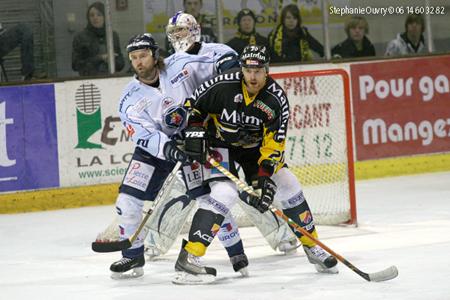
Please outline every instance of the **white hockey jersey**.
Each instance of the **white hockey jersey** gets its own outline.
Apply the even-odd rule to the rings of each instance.
[[[157,158],[164,159],[163,146],[172,137],[184,128],[187,117],[187,112],[182,106],[185,100],[199,85],[217,74],[220,60],[226,53],[236,53],[229,47],[222,44],[203,44],[198,55],[191,55],[180,52],[172,55],[165,59],[165,69],[160,71],[160,86],[156,88],[142,83],[135,77],[125,88],[119,101],[119,114],[122,122],[131,138],[136,145]]]

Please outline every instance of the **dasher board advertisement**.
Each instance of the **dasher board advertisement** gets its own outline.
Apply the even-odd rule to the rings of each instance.
[[[125,172],[134,150],[134,146],[121,123],[118,112],[118,106],[122,90],[131,79],[127,77],[123,78],[102,79],[81,81],[68,81],[56,85],[57,112],[58,118],[58,139],[61,174],[60,173],[61,186],[72,186],[89,185],[120,182]]]
[[[363,160],[444,152],[450,152],[450,93],[449,89],[450,69],[450,56],[435,57],[368,63],[354,64],[350,66],[351,71],[354,115],[355,137],[357,160]]]
[[[54,87],[52,83],[42,85],[0,87],[0,192],[31,190],[35,189],[59,187],[57,135]]]

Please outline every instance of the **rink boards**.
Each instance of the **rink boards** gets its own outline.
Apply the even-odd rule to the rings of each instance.
[[[133,147],[121,125],[117,111],[117,103],[122,90],[130,77],[103,79],[79,80],[53,83],[0,87],[0,213],[42,210],[114,203],[119,183],[126,169]],[[279,74],[322,69],[342,69],[350,75],[353,119],[356,179],[361,179],[436,171],[450,170],[450,108],[449,101],[450,55],[433,57],[373,62],[271,67],[271,74]]]

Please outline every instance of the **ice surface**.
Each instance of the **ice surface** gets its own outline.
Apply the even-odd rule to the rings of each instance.
[[[120,257],[120,253],[99,254],[91,251],[90,245],[97,233],[113,220],[114,210],[112,206],[108,206],[11,215],[0,215],[0,299],[122,299],[126,300],[143,299],[209,299],[213,300],[226,299],[307,299],[418,299],[423,300],[450,299],[450,173],[429,174],[363,181],[356,182],[359,227],[336,227],[322,226],[318,228],[321,241],[365,272],[376,272],[395,264],[399,268],[399,277],[390,281],[374,283],[366,281],[340,263],[338,275],[318,274],[308,262],[302,250],[292,256],[285,256],[273,251],[253,228],[242,228],[241,233],[250,263],[250,278],[241,278],[233,272],[227,256],[220,243],[216,242],[209,248],[204,261],[218,270],[218,282],[207,286],[178,286],[171,283],[175,262],[181,242],[177,242],[167,255],[146,264],[144,277],[126,281],[115,281],[109,278],[109,265]]]

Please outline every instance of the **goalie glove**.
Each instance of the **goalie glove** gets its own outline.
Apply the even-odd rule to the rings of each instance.
[[[191,162],[189,157],[187,154],[177,147],[177,142],[174,140],[173,140],[166,142],[164,145],[163,151],[165,158],[169,161],[176,163],[179,161],[184,165],[192,163]]]
[[[205,164],[207,160],[207,137],[205,128],[201,126],[192,126],[186,128],[185,133],[185,152],[191,159],[196,161],[202,164]]]
[[[266,212],[269,208],[269,207],[273,202],[274,198],[277,188],[275,183],[267,176],[262,176],[264,177],[260,177],[252,182],[252,186],[256,193],[260,195],[259,197],[252,195],[247,194],[245,191],[240,194],[241,199],[245,201],[251,206],[255,208],[262,213]]]

